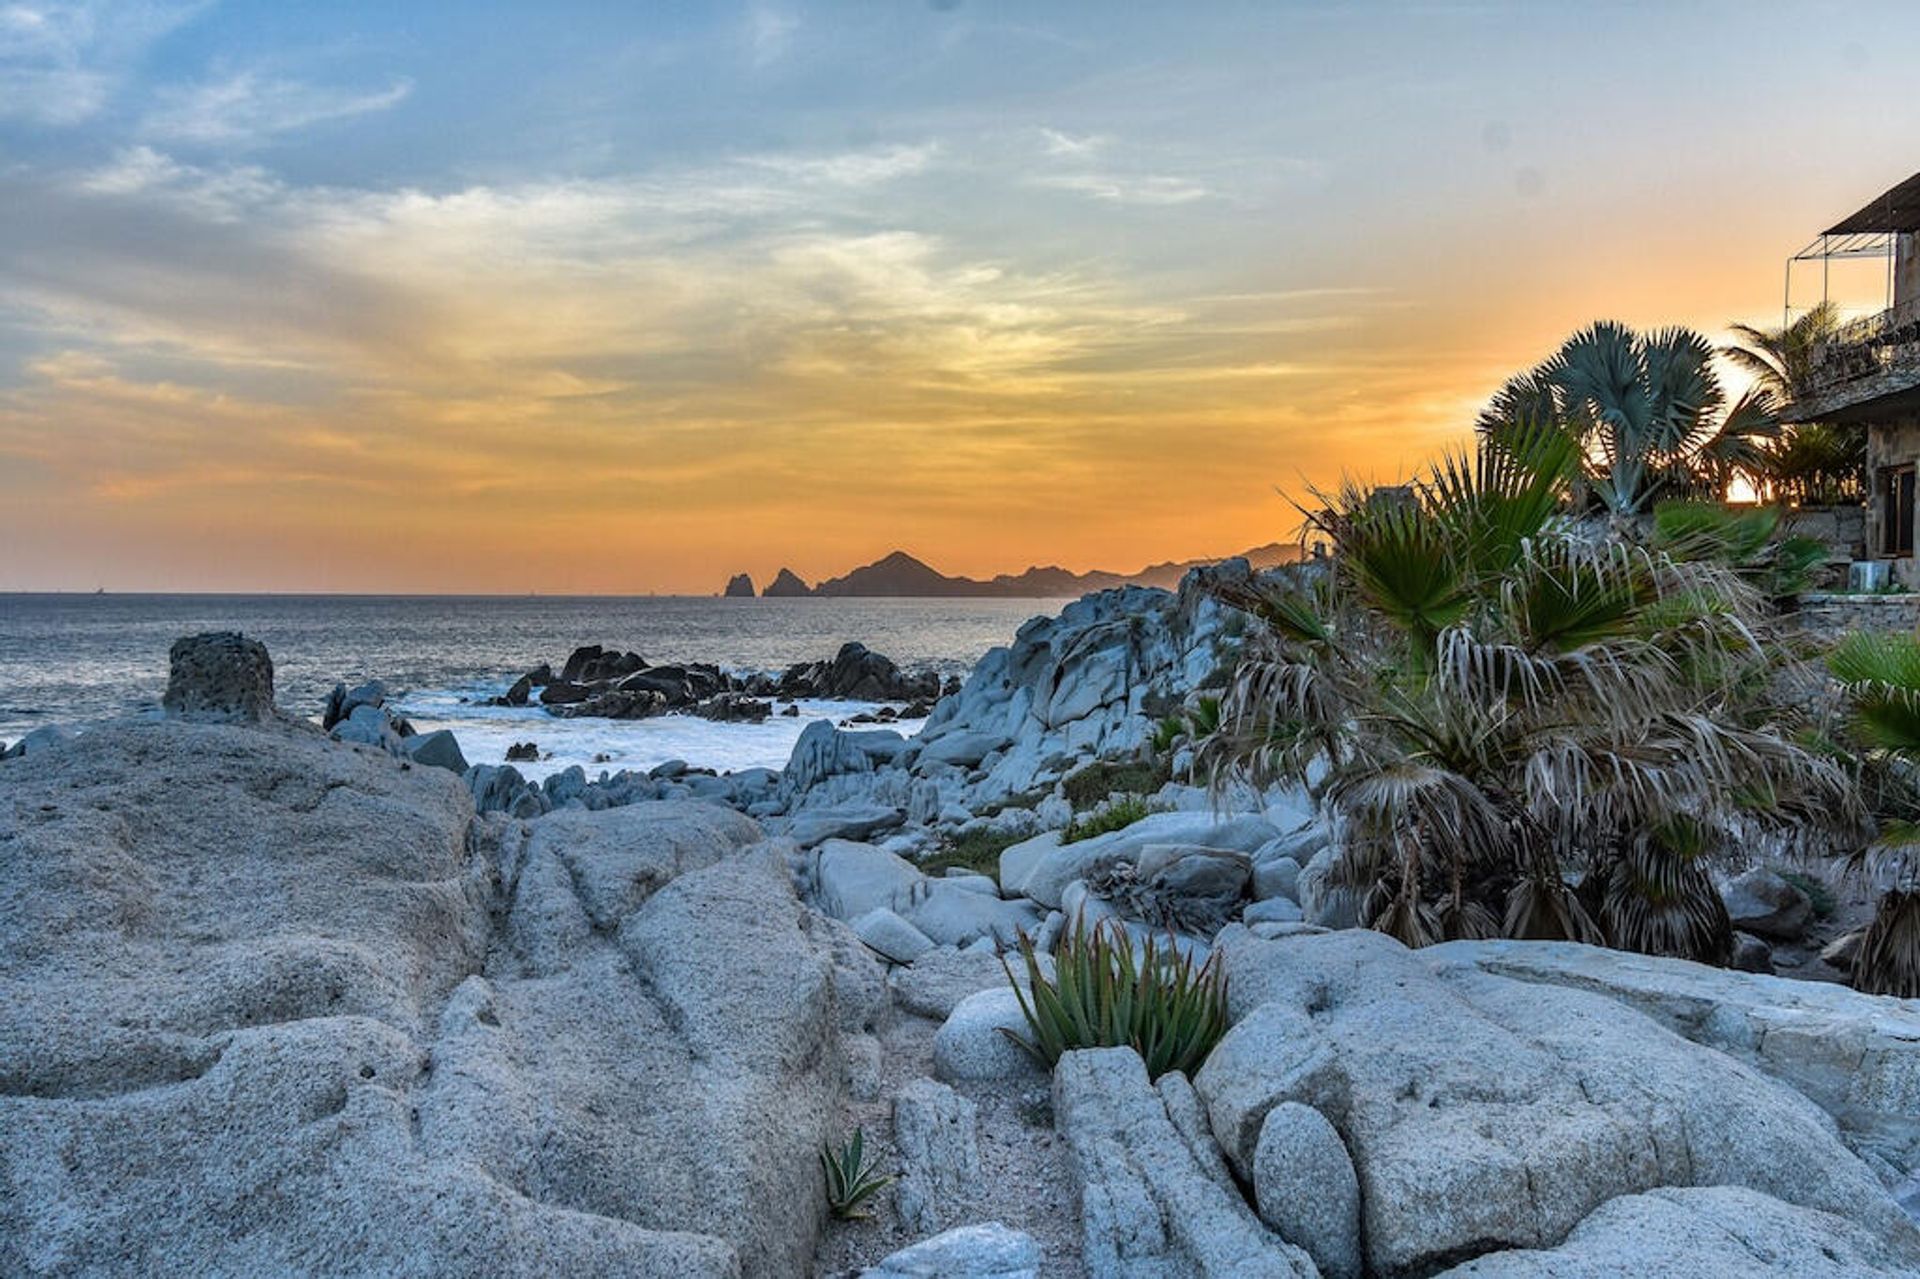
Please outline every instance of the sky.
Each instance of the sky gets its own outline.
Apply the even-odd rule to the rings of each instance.
[[[1585,323],[1779,324],[1786,255],[1920,166],[1920,6],[1726,4],[916,3],[175,3],[170,0],[0,1],[0,589],[712,594],[738,570],[763,582],[784,564],[813,581],[903,547],[945,571],[984,575],[1050,562],[1085,571],[1220,554],[1294,535],[1294,500],[1345,475],[1390,482],[1466,436],[1479,403]]]

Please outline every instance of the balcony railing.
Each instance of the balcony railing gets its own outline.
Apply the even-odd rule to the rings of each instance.
[[[1819,392],[1886,372],[1897,363],[1911,361],[1915,347],[1920,347],[1920,307],[1910,301],[1884,311],[1849,321],[1837,328],[1828,340],[1815,347],[1809,356],[1809,380]]]

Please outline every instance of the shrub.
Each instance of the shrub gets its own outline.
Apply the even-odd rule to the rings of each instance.
[[[818,1156],[825,1176],[828,1205],[833,1217],[844,1220],[860,1220],[869,1216],[859,1205],[898,1179],[895,1175],[880,1174],[876,1162],[865,1158],[863,1129],[856,1128],[852,1136],[836,1150],[831,1143],[824,1143]]]
[[[1095,760],[1066,777],[1062,783],[1062,794],[1075,809],[1091,808],[1115,794],[1150,794],[1158,791],[1170,778],[1170,771],[1165,760]]]
[[[1001,959],[1031,1032],[1031,1038],[1003,1028],[1001,1032],[1050,1070],[1063,1053],[1082,1048],[1128,1046],[1140,1053],[1153,1080],[1172,1070],[1190,1074],[1200,1066],[1227,1029],[1225,977],[1214,955],[1198,966],[1170,943],[1163,950],[1150,936],[1137,956],[1127,930],[1111,920],[1088,926],[1082,916],[1055,952],[1055,976],[1050,980],[1042,973],[1032,941],[1023,932],[1019,943],[1031,994],[1019,987],[1005,958]]]
[[[1063,844],[1077,842],[1127,827],[1147,816],[1152,811],[1145,799],[1137,795],[1126,795],[1082,818],[1077,813],[1062,833],[1061,840]]]
[[[1647,488],[1630,468],[1596,477],[1577,434],[1522,421],[1489,425],[1475,453],[1445,457],[1408,491],[1378,493],[1349,483],[1311,519],[1339,548],[1323,574],[1216,584],[1214,594],[1261,625],[1197,766],[1216,786],[1315,777],[1319,797],[1346,825],[1330,882],[1356,893],[1361,922],[1413,946],[1491,936],[1579,941],[1721,964],[1731,959],[1732,929],[1709,868],[1747,853],[1758,836],[1777,840],[1785,856],[1834,846],[1859,835],[1865,814],[1848,769],[1792,736],[1807,708],[1783,696],[1771,605],[1720,551],[1691,560],[1565,522],[1562,504],[1611,475],[1636,513]],[[1714,546],[1754,540],[1759,522],[1712,523]],[[1679,538],[1696,511],[1675,507],[1667,531]]]

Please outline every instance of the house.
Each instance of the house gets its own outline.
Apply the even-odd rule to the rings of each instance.
[[[1849,322],[1812,352],[1805,387],[1784,417],[1789,421],[1863,425],[1867,431],[1868,501],[1865,542],[1868,556],[1888,562],[1892,581],[1920,589],[1920,563],[1915,560],[1916,466],[1920,464],[1920,174],[1914,175],[1833,226],[1788,262],[1788,299],[1792,297],[1793,264],[1819,262],[1824,284],[1834,260],[1881,258],[1886,262],[1884,309]]]

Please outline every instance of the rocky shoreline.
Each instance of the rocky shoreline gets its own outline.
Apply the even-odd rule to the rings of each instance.
[[[1207,586],[1250,569],[1230,562],[1180,585],[1101,592],[1028,624],[937,700],[919,734],[809,724],[785,768],[717,774],[679,765],[590,779],[574,768],[534,786],[509,765],[468,764],[449,734],[403,733],[377,687],[337,690],[322,729],[274,710],[269,655],[236,636],[181,641],[162,722],[122,722],[32,744],[0,768],[0,1273],[312,1273],[956,1276],[1896,1275],[1920,1272],[1920,1002],[1565,943],[1462,941],[1415,951],[1363,929],[1328,872],[1340,836],[1299,782],[1214,794],[1196,783],[1183,729],[1236,658],[1238,621]],[[1131,1049],[1069,1052],[1049,1076],[1000,1032],[1025,1026],[1000,953],[1024,934],[1046,955],[1070,919],[1099,920],[1225,968],[1231,1028],[1198,1071],[1150,1079]],[[691,711],[720,696],[775,701],[794,689],[904,689],[913,679],[857,646],[754,686],[593,646],[516,684],[524,704]],[[866,1222],[830,1219],[818,1157],[857,1129],[895,1175]],[[1743,928],[1783,945],[1806,931],[1808,906],[1757,872],[1727,886]]]
[[[588,645],[575,649],[558,672],[544,663],[520,676],[496,702],[504,707],[537,704],[561,718],[639,719],[661,714],[684,713],[724,722],[756,722],[771,716],[775,699],[791,703],[803,698],[902,702],[902,718],[923,718],[943,691],[956,691],[958,680],[945,687],[937,674],[929,671],[905,672],[889,659],[850,641],[832,659],[792,665],[779,675],[729,673],[710,663],[651,665],[637,653]]]

